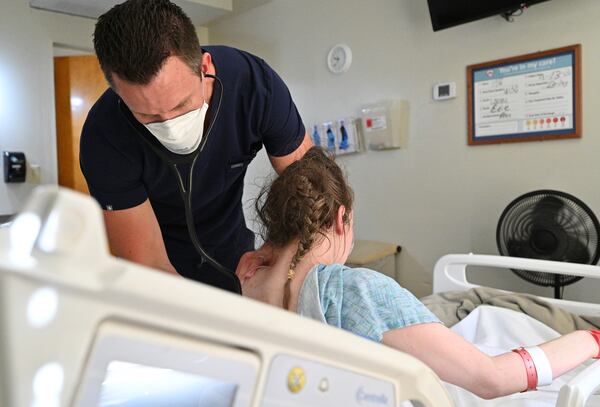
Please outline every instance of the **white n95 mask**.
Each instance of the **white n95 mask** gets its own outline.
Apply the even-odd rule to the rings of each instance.
[[[205,117],[208,109],[208,105],[205,101],[201,108],[194,110],[182,115],[163,122],[152,123],[143,125],[154,135],[161,144],[171,152],[179,154],[189,154],[197,149],[202,139],[203,134]]]

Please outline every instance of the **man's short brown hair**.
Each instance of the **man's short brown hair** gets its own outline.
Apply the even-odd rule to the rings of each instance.
[[[113,85],[113,74],[126,81],[138,84],[147,84],[155,77],[169,56],[178,56],[195,72],[199,73],[202,53],[194,26],[189,18],[180,7],[167,0],[130,0],[115,6],[99,18],[95,28],[93,42],[101,67],[108,82]]]

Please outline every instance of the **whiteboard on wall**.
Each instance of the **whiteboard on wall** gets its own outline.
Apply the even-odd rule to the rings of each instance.
[[[581,79],[580,44],[556,49],[467,66],[469,136],[468,143],[471,145],[567,138],[581,137]]]

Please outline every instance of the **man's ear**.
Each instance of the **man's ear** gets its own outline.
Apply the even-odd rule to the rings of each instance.
[[[202,73],[206,74],[207,73],[211,73],[209,72],[209,68],[211,65],[212,61],[212,57],[210,53],[205,51],[202,55],[201,60],[201,65],[200,70],[201,68]]]
[[[345,230],[347,223],[344,221],[346,217],[346,209],[344,205],[340,205],[337,212],[335,223],[335,230],[337,234],[343,235],[345,232]]]

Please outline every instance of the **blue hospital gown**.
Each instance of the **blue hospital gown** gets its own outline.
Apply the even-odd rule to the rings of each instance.
[[[380,343],[384,332],[395,329],[423,323],[440,323],[439,319],[420,302],[415,296],[392,279],[378,272],[364,268],[350,268],[339,264],[315,266],[308,274],[302,286],[299,297],[298,310],[300,314],[324,321],[328,324],[354,333]],[[305,312],[308,308],[316,309],[317,303],[320,309],[315,312]]]

